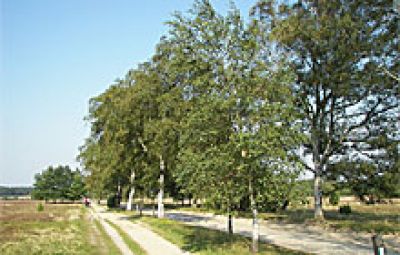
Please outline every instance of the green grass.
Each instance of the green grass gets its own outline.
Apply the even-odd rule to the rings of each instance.
[[[183,223],[167,219],[159,219],[151,217],[143,217],[133,216],[131,221],[139,221],[149,226],[152,230],[171,242],[177,245],[183,250],[196,254],[207,255],[249,255],[253,253],[250,251],[251,239],[237,235],[232,235],[216,230],[212,230],[205,228],[186,225]],[[290,250],[260,242],[260,250],[259,254],[264,255],[276,255],[280,254],[291,255],[299,255],[304,253]]]
[[[90,254],[97,255],[120,254],[119,252],[115,252],[107,245],[108,241],[104,238],[88,219],[87,214],[87,210],[80,205],[56,204],[44,204],[43,211],[37,211],[38,202],[34,201],[0,201],[0,252],[2,255],[37,254],[67,254],[86,255]]]
[[[135,255],[146,255],[147,253],[143,250],[141,246],[134,241],[118,226],[110,221],[106,219],[105,221],[113,227],[119,234],[122,238],[126,244]]]

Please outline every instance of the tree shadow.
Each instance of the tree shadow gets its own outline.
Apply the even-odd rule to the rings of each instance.
[[[243,240],[247,242],[247,239],[243,237],[239,237],[235,235],[230,235],[226,233],[216,230],[211,230],[203,227],[185,226],[187,230],[183,237],[184,242],[183,249],[192,253],[203,251],[214,251],[221,248],[230,246],[235,242],[240,240],[243,241]]]
[[[188,223],[193,222],[207,221],[212,218],[211,217],[203,215],[197,215],[182,213],[177,213],[169,212],[165,215],[170,219]]]

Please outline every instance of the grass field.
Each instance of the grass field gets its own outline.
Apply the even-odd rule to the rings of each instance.
[[[288,223],[305,224],[309,225],[312,224],[318,225],[337,231],[349,231],[388,234],[400,234],[400,204],[377,204],[375,205],[351,205],[352,213],[348,214],[340,214],[337,207],[330,207],[325,209],[325,221],[321,222],[314,222],[313,217],[313,209],[309,208],[293,208],[277,213],[259,213],[260,218],[274,222]],[[221,214],[221,212],[209,210],[204,208],[197,208],[186,207],[182,208],[177,208],[178,210],[204,212],[211,212]],[[249,218],[251,217],[251,213],[244,213],[240,212],[237,216]]]
[[[43,204],[43,211],[38,211],[38,201],[16,201],[6,200],[0,202],[0,252],[2,255],[31,254],[82,254],[119,255],[120,253],[118,249],[109,238],[99,224],[92,224],[87,215],[86,209],[79,205],[55,204]]]
[[[186,225],[183,223],[167,219],[161,219],[145,216],[142,217],[133,215],[131,218],[132,221],[139,221],[147,225],[151,229],[159,235],[180,247],[183,250],[188,251],[194,254],[205,255],[247,255],[254,254],[250,251],[251,243],[251,239],[237,235],[230,235],[224,232],[205,228]],[[294,251],[260,242],[260,255],[302,255],[306,253]]]

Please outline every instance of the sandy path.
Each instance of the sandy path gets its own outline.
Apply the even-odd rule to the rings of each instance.
[[[103,217],[95,210],[90,210],[91,212],[92,217],[96,218],[100,223],[103,227],[106,232],[111,238],[115,244],[119,249],[123,255],[134,255],[131,251],[130,249],[123,240],[122,238],[115,229],[106,222],[105,221]]]
[[[371,234],[343,233],[331,232],[315,227],[308,227],[292,224],[280,224],[270,223],[260,220],[260,239],[264,241],[295,250],[318,254],[335,255],[339,254],[354,255],[373,255],[371,238]],[[170,211],[165,214],[168,218],[184,222],[190,225],[199,226],[226,231],[226,217],[222,216],[204,213],[174,211]],[[235,233],[251,237],[251,219],[235,218],[233,224]],[[396,255],[400,254],[400,238],[395,236],[385,236],[384,239],[388,247],[390,247],[388,254]]]
[[[128,220],[126,216],[116,213],[108,212],[102,207],[96,206],[98,205],[93,205],[93,207],[99,217],[109,220],[120,227],[124,231],[136,242],[150,255],[174,255],[191,254],[187,252],[184,252],[176,246],[150,230],[139,224],[134,223]]]

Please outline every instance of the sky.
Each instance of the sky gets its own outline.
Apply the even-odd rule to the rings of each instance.
[[[74,168],[80,166],[76,160],[78,149],[89,134],[90,126],[83,119],[88,114],[88,99],[101,93],[116,79],[124,76],[128,70],[136,67],[138,63],[148,60],[154,52],[155,46],[159,39],[168,29],[164,22],[170,19],[173,12],[178,11],[185,12],[193,5],[193,0],[56,0],[0,0],[0,120],[0,185],[33,185],[35,175],[51,165],[69,165]],[[255,1],[249,0],[238,0],[234,2],[245,16]],[[215,8],[223,15],[229,7],[229,0],[211,0]]]

